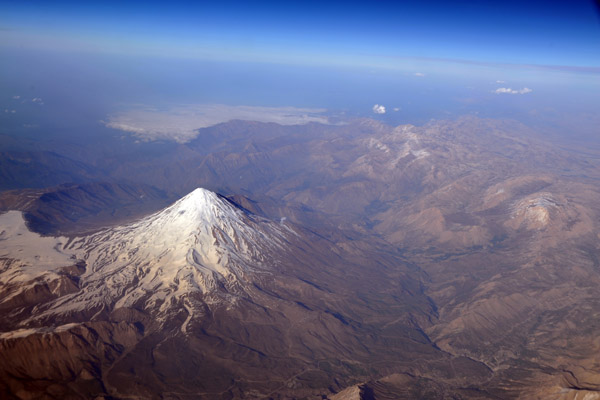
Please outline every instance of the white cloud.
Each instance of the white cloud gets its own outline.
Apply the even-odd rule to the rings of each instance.
[[[33,97],[32,102],[37,103],[42,103],[42,99],[37,97],[35,98],[34,99]]]
[[[398,107],[396,107],[392,109],[394,110],[392,111],[396,112],[400,111],[400,108]]]
[[[499,94],[526,94],[532,92],[533,90],[529,88],[525,87],[521,89],[503,88],[499,88],[492,92],[494,93]]]
[[[377,114],[384,114],[386,113],[386,109],[385,106],[377,104],[375,104],[372,108],[373,112]]]
[[[287,107],[262,107],[215,105],[188,105],[175,107],[165,110],[159,110],[149,107],[131,109],[120,113],[108,116],[108,121],[104,122],[107,127],[132,133],[144,140],[155,140],[162,139],[173,140],[183,144],[197,137],[199,129],[238,119],[242,120],[272,123],[283,125],[300,125],[313,122],[329,124],[328,118],[322,115],[327,110],[318,109]]]
[[[13,96],[12,98],[16,100],[20,99],[21,96],[17,95]]]
[[[413,75],[417,77],[424,77],[427,76],[423,73],[419,72],[415,72]]]
[[[505,83],[505,81],[501,80],[496,80],[496,83],[501,84]]]

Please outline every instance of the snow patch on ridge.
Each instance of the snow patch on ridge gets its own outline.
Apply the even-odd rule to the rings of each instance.
[[[47,279],[54,279],[58,277],[56,270],[62,267],[73,265],[75,261],[71,255],[62,251],[62,246],[68,239],[60,237],[43,237],[36,233],[29,231],[26,225],[22,212],[18,211],[10,211],[0,215],[0,284],[10,284],[27,282],[35,278],[43,277]]]
[[[550,193],[540,193],[535,196],[527,198],[516,203],[513,207],[511,219],[517,221],[512,223],[512,225],[519,226],[524,223],[529,229],[541,229],[549,224],[552,210],[557,210],[561,205],[554,199]]]
[[[66,331],[70,329],[79,325],[78,323],[70,323],[55,327],[33,328],[22,329],[18,329],[13,331],[5,332],[0,333],[0,339],[8,339],[23,338],[29,336],[33,334],[39,334],[58,333]]]

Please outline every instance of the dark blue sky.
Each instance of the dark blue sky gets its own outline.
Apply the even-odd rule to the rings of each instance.
[[[49,2],[19,0],[3,2],[0,18],[0,44],[15,46],[146,54],[248,61],[272,61],[290,63],[341,64],[360,64],[387,67],[402,63],[404,58],[432,58],[465,60],[478,62],[600,67],[600,21],[596,7],[592,1],[414,1],[342,2],[313,1],[291,2],[254,2],[240,1],[194,2],[111,1]]]

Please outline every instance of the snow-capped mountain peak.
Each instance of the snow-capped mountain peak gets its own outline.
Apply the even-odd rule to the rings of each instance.
[[[158,315],[175,305],[191,307],[189,298],[201,296],[206,304],[231,300],[243,292],[245,286],[258,276],[269,273],[278,262],[278,254],[285,250],[288,236],[293,234],[289,228],[253,215],[238,207],[220,195],[204,189],[196,189],[167,208],[131,224],[111,228],[86,236],[73,239],[60,249],[64,254],[71,254],[77,259],[85,261],[87,268],[80,281],[80,291],[61,297],[49,305],[43,315],[55,315],[93,309],[106,309],[128,307],[158,310]]]
[[[236,208],[225,199],[213,192],[202,188],[198,188],[193,191],[159,213],[161,217],[159,219],[161,223],[170,228],[178,228],[195,230],[200,225],[204,226],[217,225],[226,220],[239,220],[240,210]]]

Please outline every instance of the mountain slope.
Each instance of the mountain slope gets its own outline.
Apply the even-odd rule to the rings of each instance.
[[[0,193],[0,211],[19,210],[24,212],[28,227],[33,231],[46,235],[74,235],[97,230],[108,225],[112,225],[139,218],[151,212],[164,207],[170,203],[166,193],[151,186],[141,184],[98,182],[80,184],[66,184],[55,187],[40,189],[31,189],[11,190]]]
[[[6,226],[18,226],[18,232],[3,232],[7,239],[31,244],[25,249],[17,249],[18,259],[27,256],[27,268],[12,268],[14,272],[3,271],[3,284],[9,285],[17,275],[21,283],[24,279],[37,280],[43,276],[50,279],[46,271],[51,263],[67,266],[70,259],[86,263],[86,271],[78,278],[81,290],[44,306],[38,304],[37,311],[46,310],[36,318],[88,310],[139,306],[144,309],[158,309],[163,313],[175,299],[183,299],[195,292],[205,295],[206,301],[219,301],[219,294],[238,293],[250,282],[252,274],[268,273],[269,267],[277,263],[277,253],[282,251],[287,237],[294,235],[293,231],[281,224],[272,223],[245,212],[217,194],[201,189],[197,189],[166,209],[129,225],[107,229],[88,236],[71,238],[40,238],[33,246],[31,234],[17,220],[15,212],[10,213]],[[44,263],[35,250],[42,242],[47,244],[43,255],[50,260]],[[11,249],[5,248],[4,258],[11,258]],[[21,286],[18,290],[24,291],[27,286]],[[22,239],[23,232],[29,235]]]
[[[109,228],[87,236],[66,238],[27,236],[29,258],[24,258],[17,245],[25,232],[23,219],[18,233],[5,229],[0,279],[2,320],[0,346],[6,357],[0,366],[1,388],[10,398],[21,392],[34,396],[48,394],[51,386],[62,396],[86,397],[99,395],[185,398],[189,396],[204,398],[284,398],[323,394],[392,368],[408,369],[414,373],[428,370],[431,363],[448,370],[452,357],[434,348],[418,323],[428,324],[435,310],[422,292],[421,273],[383,250],[371,253],[358,242],[340,246],[286,222],[273,222],[254,215],[216,194],[199,188],[166,209],[125,226]],[[13,212],[0,216],[0,223],[14,223],[19,214]],[[487,367],[475,362],[470,366],[487,376]],[[45,256],[48,261],[42,270],[36,262]]]
[[[83,258],[89,266],[89,271],[81,277],[85,284],[83,292],[66,298],[51,307],[60,312],[106,306],[117,308],[139,306],[143,308],[158,309],[160,313],[168,309],[176,299],[183,300],[197,291],[208,301],[220,301],[220,293],[239,293],[251,280],[251,274],[267,273],[271,265],[277,263],[276,255],[285,245],[287,235],[293,235],[292,231],[283,226],[265,221],[246,213],[216,194],[203,189],[197,189],[161,212],[129,225],[110,229],[82,238],[74,238],[64,249],[68,251],[85,252]]]

